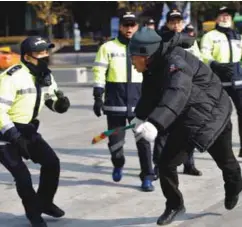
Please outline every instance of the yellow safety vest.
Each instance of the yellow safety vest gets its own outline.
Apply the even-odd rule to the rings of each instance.
[[[94,87],[104,88],[105,92],[104,113],[106,114],[125,115],[132,115],[135,107],[138,101],[141,94],[141,84],[143,79],[142,74],[137,72],[132,65],[129,54],[128,55],[127,45],[120,42],[118,38],[117,38],[103,44],[99,49],[95,60],[93,69],[94,79]]]
[[[204,62],[209,64],[210,62],[215,60],[216,61],[220,63],[228,63],[232,62],[235,63],[240,61],[242,52],[242,46],[241,39],[232,39],[230,40],[232,49],[232,56],[230,56],[230,45],[228,39],[225,34],[217,30],[212,30],[204,35],[202,38],[201,43],[201,51],[202,57]]]
[[[0,130],[3,134],[10,128],[14,127],[14,123],[28,124],[32,119],[37,96],[37,90],[35,86],[35,77],[31,73],[27,67],[22,63],[21,64],[12,66],[0,74]],[[55,95],[54,90],[57,90],[57,85],[52,75],[51,76],[52,84],[48,87],[42,87],[41,90],[40,104],[39,106],[38,113],[41,109],[46,99],[50,99],[57,100],[57,97]]]

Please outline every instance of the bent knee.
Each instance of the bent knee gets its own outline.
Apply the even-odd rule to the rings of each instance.
[[[56,155],[52,155],[52,156],[47,158],[42,164],[42,166],[47,167],[53,169],[60,168],[60,160]]]

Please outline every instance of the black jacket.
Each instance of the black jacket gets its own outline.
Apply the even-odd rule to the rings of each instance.
[[[148,66],[148,70],[144,73],[144,77],[142,85],[142,95],[135,110],[136,116],[141,119],[146,119],[155,125],[161,134],[171,134],[174,129],[179,129],[187,134],[188,139],[190,143],[202,152],[208,149],[222,131],[229,120],[232,110],[232,106],[229,98],[227,94],[223,89],[220,79],[213,73],[209,67],[204,64],[191,54],[179,47],[172,47],[168,43],[163,45],[163,48],[151,57],[151,61]]]

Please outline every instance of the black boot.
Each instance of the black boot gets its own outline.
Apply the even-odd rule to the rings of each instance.
[[[242,157],[242,148],[240,148],[240,151],[238,157]]]
[[[30,220],[31,226],[34,227],[48,227],[46,223],[42,217],[37,217],[39,218],[34,218]]]
[[[197,176],[202,176],[202,172],[195,168],[197,167],[193,166],[195,165],[189,166],[184,165],[184,168],[183,173],[188,175]]]
[[[52,204],[49,206],[44,208],[42,212],[43,213],[56,218],[59,218],[65,215],[65,212],[54,204]]]
[[[176,209],[172,209],[167,207],[162,215],[158,218],[157,223],[157,225],[166,225],[171,223],[177,216],[182,214],[185,213],[186,210],[184,206],[183,205],[181,206],[180,207]]]
[[[232,210],[236,205],[239,199],[239,195],[235,195],[233,196],[226,196],[224,202],[225,208],[228,210]]]

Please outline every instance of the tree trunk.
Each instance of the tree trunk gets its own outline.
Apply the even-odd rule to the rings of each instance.
[[[49,12],[48,15],[48,23],[47,27],[48,25],[47,30],[48,42],[52,42],[53,38],[53,29],[51,21],[51,12]],[[49,54],[49,64],[51,65],[53,61],[52,60],[52,52],[50,49]]]

